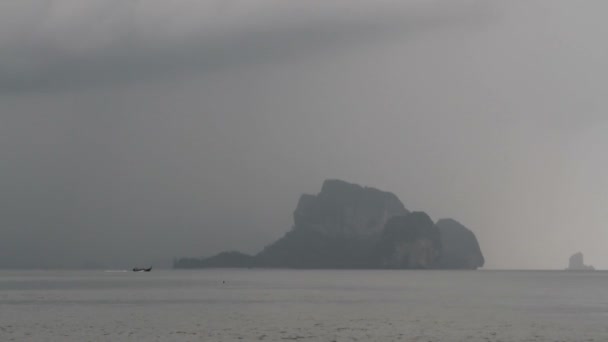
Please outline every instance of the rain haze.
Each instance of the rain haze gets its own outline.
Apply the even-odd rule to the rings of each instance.
[[[116,267],[168,262],[174,257],[208,256],[226,249],[255,253],[290,229],[299,194],[319,192],[324,179],[335,178],[394,192],[409,210],[425,210],[434,220],[452,216],[476,232],[486,260],[485,268],[564,269],[571,254],[580,250],[595,268],[608,268],[608,183],[607,46],[606,1],[540,1],[498,2],[476,1],[198,1],[28,0],[0,2],[0,267],[21,268],[79,267],[88,261]]]

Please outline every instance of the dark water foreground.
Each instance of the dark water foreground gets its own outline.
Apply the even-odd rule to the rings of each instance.
[[[156,271],[149,273],[86,271],[0,271],[0,341],[344,341],[608,341],[608,272],[573,273],[556,271],[374,271],[290,270],[202,270],[198,271]]]

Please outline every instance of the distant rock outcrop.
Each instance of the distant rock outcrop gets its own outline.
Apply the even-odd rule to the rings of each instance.
[[[425,212],[410,213],[394,194],[338,180],[325,180],[319,195],[302,195],[294,212],[294,226],[290,231],[255,256],[251,256],[236,252],[225,252],[206,259],[179,259],[174,262],[174,268],[241,267],[319,268],[377,268],[422,269],[444,268],[459,269],[473,269],[483,266],[484,259],[474,234],[455,220],[442,220],[435,224]]]
[[[376,253],[378,257],[378,266],[382,268],[417,269],[426,269],[437,268],[440,255],[441,255],[441,240],[439,230],[427,214],[423,212],[414,212],[404,216],[397,216],[390,219],[386,225],[380,242],[377,246]]]
[[[584,258],[583,253],[579,252],[572,255],[569,260],[569,265],[567,269],[567,270],[574,271],[583,271],[594,270],[594,267],[589,265],[585,265],[584,262]]]
[[[302,195],[294,212],[294,230],[314,230],[329,236],[338,237],[361,238],[381,233],[387,220],[394,216],[408,214],[407,210],[397,196],[391,193],[338,180],[325,180],[320,193],[316,195]]]
[[[293,215],[294,221],[294,228],[280,239],[268,246],[256,256],[259,265],[265,267],[316,268],[369,268],[374,266],[370,257],[388,219],[397,215],[404,215],[409,213],[395,194],[338,180],[325,180],[320,193],[316,195],[305,194],[301,196]]]
[[[441,268],[446,269],[476,269],[483,266],[485,261],[478,242],[473,232],[457,221],[452,219],[443,219],[436,223],[441,237],[442,253],[439,263]]]

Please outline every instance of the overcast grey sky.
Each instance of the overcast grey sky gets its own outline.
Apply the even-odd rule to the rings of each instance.
[[[291,215],[301,192],[317,193],[325,178],[338,178],[394,192],[410,210],[425,210],[434,219],[453,217],[472,229],[480,241],[488,268],[564,268],[571,253],[583,251],[587,263],[608,269],[608,152],[607,80],[608,64],[606,1],[346,1],[108,0],[0,1],[0,266],[33,267],[76,266],[89,260],[122,267],[170,259],[175,256],[200,256],[233,249],[256,252],[291,228]]]

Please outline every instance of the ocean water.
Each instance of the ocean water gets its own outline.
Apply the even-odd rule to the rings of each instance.
[[[154,271],[146,273],[90,271],[0,271],[0,341],[422,341],[608,341],[608,272],[509,271],[268,270],[238,270]]]

